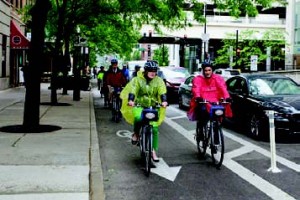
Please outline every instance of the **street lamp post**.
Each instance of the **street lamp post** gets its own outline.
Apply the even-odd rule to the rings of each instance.
[[[205,61],[205,57],[206,53],[207,45],[209,39],[209,35],[207,34],[207,30],[206,15],[207,5],[205,1],[204,4],[204,16],[205,20],[204,25],[204,30],[202,36],[202,48],[203,46],[201,60],[203,62]]]
[[[240,52],[238,51],[240,51],[238,47],[238,33],[239,35],[238,30],[236,30],[236,51],[235,64],[236,62],[235,68],[239,68],[237,67],[238,65],[237,61],[238,63],[238,57]]]

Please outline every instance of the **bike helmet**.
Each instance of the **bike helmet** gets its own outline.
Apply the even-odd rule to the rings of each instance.
[[[135,69],[136,71],[140,70],[141,66],[139,65],[135,65]]]
[[[111,64],[117,64],[118,62],[118,60],[114,58],[111,60]]]
[[[212,68],[213,71],[214,69],[214,68],[212,64],[210,63],[202,63],[201,66],[203,72],[205,68],[208,67]]]
[[[144,66],[144,70],[150,72],[157,72],[158,68],[158,66],[157,62],[153,61],[147,61]]]

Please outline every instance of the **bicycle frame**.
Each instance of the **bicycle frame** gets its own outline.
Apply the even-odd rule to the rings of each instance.
[[[158,113],[157,109],[151,107],[149,108],[143,108],[141,116],[142,120],[142,125],[140,133],[140,146],[141,156],[143,161],[145,165],[145,170],[146,176],[149,176],[151,168],[152,147],[153,141],[153,129],[152,122],[157,121],[158,119]]]
[[[205,156],[207,147],[209,146],[211,150],[211,157],[214,165],[219,168],[222,164],[224,156],[224,147],[225,149],[224,138],[222,128],[222,121],[225,115],[225,109],[224,104],[229,102],[219,101],[221,102],[212,102],[204,101],[206,102],[201,102],[199,103],[205,106],[207,105],[205,104],[210,104],[210,109],[208,115],[208,121],[205,125],[199,121],[197,123],[196,134],[196,138],[198,151],[200,156],[203,157]],[[220,150],[220,156],[221,157],[217,158],[217,154]],[[200,127],[200,125],[201,124],[204,126]],[[203,134],[203,136],[200,135]]]
[[[121,117],[120,111],[121,103],[120,95],[122,88],[118,87],[113,87],[112,100],[112,120],[116,122],[119,122]]]

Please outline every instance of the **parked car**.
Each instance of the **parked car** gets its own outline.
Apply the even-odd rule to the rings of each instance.
[[[192,81],[194,77],[199,75],[199,73],[194,73],[187,77],[184,82],[180,84],[178,91],[178,100],[179,108],[184,109],[184,108],[188,108],[190,106],[190,102],[192,97],[192,91],[191,93],[192,87]]]
[[[214,72],[216,74],[218,74],[223,77],[225,81],[230,78],[237,75],[240,75],[240,71],[237,69],[226,69],[218,68],[220,69],[215,69]]]
[[[273,110],[275,113],[274,119],[275,125],[275,131],[276,135],[282,133],[292,135],[300,135],[300,87],[293,79],[281,75],[261,74],[250,74],[248,75],[240,75],[229,78],[226,82],[228,90],[233,101],[231,106],[233,111],[233,118],[230,120],[237,125],[246,128],[246,132],[251,136],[257,139],[266,139],[269,135],[269,121],[266,112],[268,110]]]
[[[180,67],[160,67],[160,71],[162,71],[165,81],[167,89],[167,93],[170,100],[172,99],[177,101],[178,96],[178,92],[180,84],[184,82],[185,80],[190,74],[186,68]],[[175,98],[175,99],[173,98],[174,96]]]

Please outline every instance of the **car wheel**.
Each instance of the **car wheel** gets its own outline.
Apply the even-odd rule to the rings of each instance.
[[[250,118],[248,128],[248,134],[253,138],[258,140],[259,139],[266,139],[268,135],[267,127],[269,126],[265,125],[267,126],[263,126],[264,122],[259,119],[257,115],[253,114]],[[264,133],[266,134],[263,134]]]

